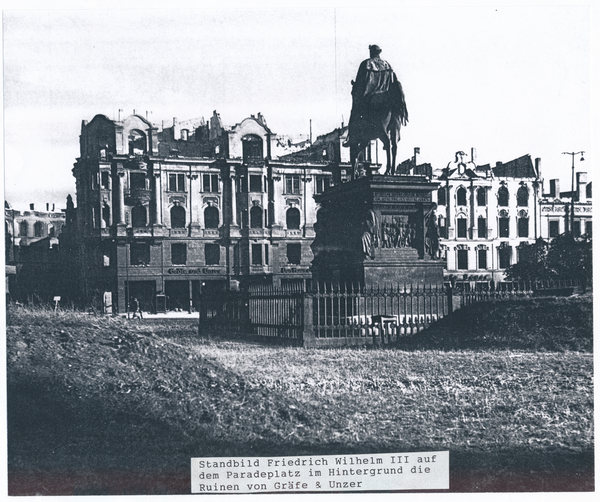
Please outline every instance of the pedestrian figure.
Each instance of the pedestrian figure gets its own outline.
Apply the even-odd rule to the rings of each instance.
[[[133,319],[138,318],[141,320],[143,319],[143,316],[138,299],[134,297],[131,303],[131,309],[133,313]]]

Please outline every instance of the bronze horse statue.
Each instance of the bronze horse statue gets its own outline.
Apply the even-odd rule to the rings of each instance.
[[[368,145],[372,140],[377,139],[381,140],[387,156],[386,175],[395,175],[397,146],[400,139],[400,128],[408,123],[408,114],[402,87],[391,67],[387,62],[379,58],[380,49],[376,46],[370,46],[371,58],[362,62],[359,68],[356,81],[352,81],[352,87],[353,104],[348,127],[348,137],[343,146],[350,146],[350,157],[354,179],[358,176],[358,156]]]

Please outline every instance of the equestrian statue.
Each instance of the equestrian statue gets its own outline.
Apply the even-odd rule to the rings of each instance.
[[[408,123],[408,115],[402,86],[388,62],[380,58],[381,49],[376,45],[369,45],[370,58],[361,63],[355,81],[352,81],[352,93],[353,101],[351,113],[348,125],[348,136],[343,146],[350,147],[350,156],[354,178],[358,177],[358,154],[365,149],[372,140],[377,139],[381,140],[387,156],[386,175],[395,175],[397,146],[400,139],[400,128]]]

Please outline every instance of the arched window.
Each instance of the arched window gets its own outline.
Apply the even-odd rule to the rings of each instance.
[[[286,213],[286,225],[288,229],[300,229],[300,211],[296,208],[289,208]]]
[[[528,190],[526,186],[522,186],[518,189],[517,194],[517,206],[522,207],[526,207],[528,206],[529,194]]]
[[[438,189],[437,197],[438,199],[438,205],[446,205],[446,188],[444,187],[442,187]]]
[[[210,229],[217,229],[219,226],[219,209],[213,206],[209,206],[205,209],[204,214],[205,228]]]
[[[250,228],[263,228],[263,212],[261,206],[253,206],[250,211]]]
[[[465,188],[462,187],[458,188],[458,189],[456,193],[457,201],[457,205],[460,206],[466,206],[467,204],[467,193]]]
[[[243,160],[246,164],[250,160],[263,160],[263,143],[262,138],[256,135],[247,135],[242,138]]]
[[[21,221],[19,227],[19,235],[22,236],[27,236],[28,234],[28,222],[26,221]]]
[[[185,209],[181,206],[176,205],[172,207],[170,212],[171,218],[171,228],[185,228],[186,224],[186,216]]]
[[[43,224],[39,221],[34,224],[34,236],[37,237],[42,237],[43,229]]]
[[[481,187],[477,189],[477,205],[480,206],[486,206],[487,202],[487,192],[485,188]]]
[[[502,206],[505,207],[509,205],[509,193],[507,188],[503,186],[499,188],[498,195],[498,206]]]
[[[147,224],[147,215],[146,208],[141,205],[137,205],[132,208],[131,212],[132,226],[135,227],[145,227]]]
[[[129,155],[142,155],[146,153],[146,135],[142,131],[135,129],[130,131],[128,139],[129,149]]]

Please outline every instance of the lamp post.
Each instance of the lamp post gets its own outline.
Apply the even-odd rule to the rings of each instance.
[[[562,154],[571,155],[572,159],[572,175],[571,198],[571,205],[569,225],[569,230],[571,234],[573,234],[574,218],[574,208],[575,190],[574,183],[575,177],[574,168],[575,170],[574,163],[574,156],[581,154],[582,156],[580,162],[584,160],[583,154],[586,152],[580,151],[578,152],[562,152]]]

